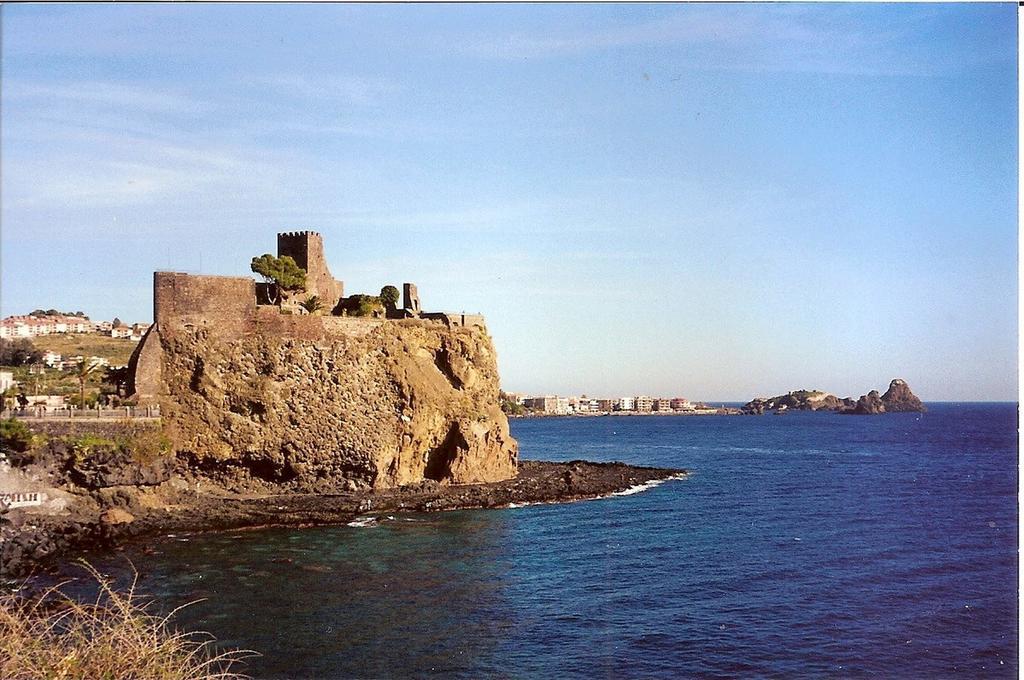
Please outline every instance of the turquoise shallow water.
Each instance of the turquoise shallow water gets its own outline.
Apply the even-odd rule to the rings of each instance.
[[[243,532],[156,541],[156,556],[129,551],[142,576],[141,588],[169,607],[200,597],[208,599],[178,614],[183,627],[207,629],[225,644],[261,651],[247,670],[258,677],[702,677],[838,675],[900,677],[974,676],[1017,677],[1017,404],[935,404],[928,413],[862,417],[794,413],[781,417],[625,417],[521,420],[511,423],[525,458],[613,460],[690,468],[693,475],[638,494],[572,504],[383,518],[372,526]],[[117,557],[103,566],[122,569]]]

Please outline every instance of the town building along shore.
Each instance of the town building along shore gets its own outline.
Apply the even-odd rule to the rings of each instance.
[[[702,402],[692,402],[682,397],[667,398],[643,396],[631,396],[616,398],[591,398],[584,395],[577,397],[565,397],[552,395],[536,396],[526,396],[510,392],[507,397],[525,409],[524,416],[562,416],[566,415],[583,416],[608,415],[730,415],[739,413],[738,409],[722,406],[718,407],[710,406]]]

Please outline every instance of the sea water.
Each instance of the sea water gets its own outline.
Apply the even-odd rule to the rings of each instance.
[[[227,533],[173,538],[155,543],[156,554],[128,551],[141,576],[140,588],[168,608],[205,597],[176,616],[179,626],[211,632],[222,644],[261,652],[244,670],[257,677],[722,677],[757,676],[1016,677],[1018,669],[1017,404],[931,404],[929,413],[860,417],[794,412],[781,417],[643,416],[516,420],[511,423],[524,459],[611,461],[688,468],[693,474],[637,493],[584,502],[498,510],[385,516],[351,526]],[[120,557],[102,566],[119,569]]]

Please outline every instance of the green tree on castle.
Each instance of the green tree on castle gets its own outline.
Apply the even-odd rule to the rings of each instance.
[[[277,304],[280,300],[282,292],[289,292],[303,290],[306,284],[306,271],[298,266],[291,256],[276,257],[268,253],[258,257],[254,257],[251,262],[251,268],[253,272],[260,275],[268,285],[268,298],[271,304]]]
[[[400,296],[398,289],[392,285],[386,285],[381,290],[379,298],[386,309],[390,312],[395,310]]]

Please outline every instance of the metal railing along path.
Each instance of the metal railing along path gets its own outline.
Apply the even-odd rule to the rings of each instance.
[[[80,420],[89,419],[120,420],[124,419],[141,420],[155,420],[160,418],[160,406],[129,406],[114,408],[81,409],[69,408],[50,408],[39,406],[30,406],[23,408],[6,409],[0,413],[0,418],[13,418],[31,420]]]

